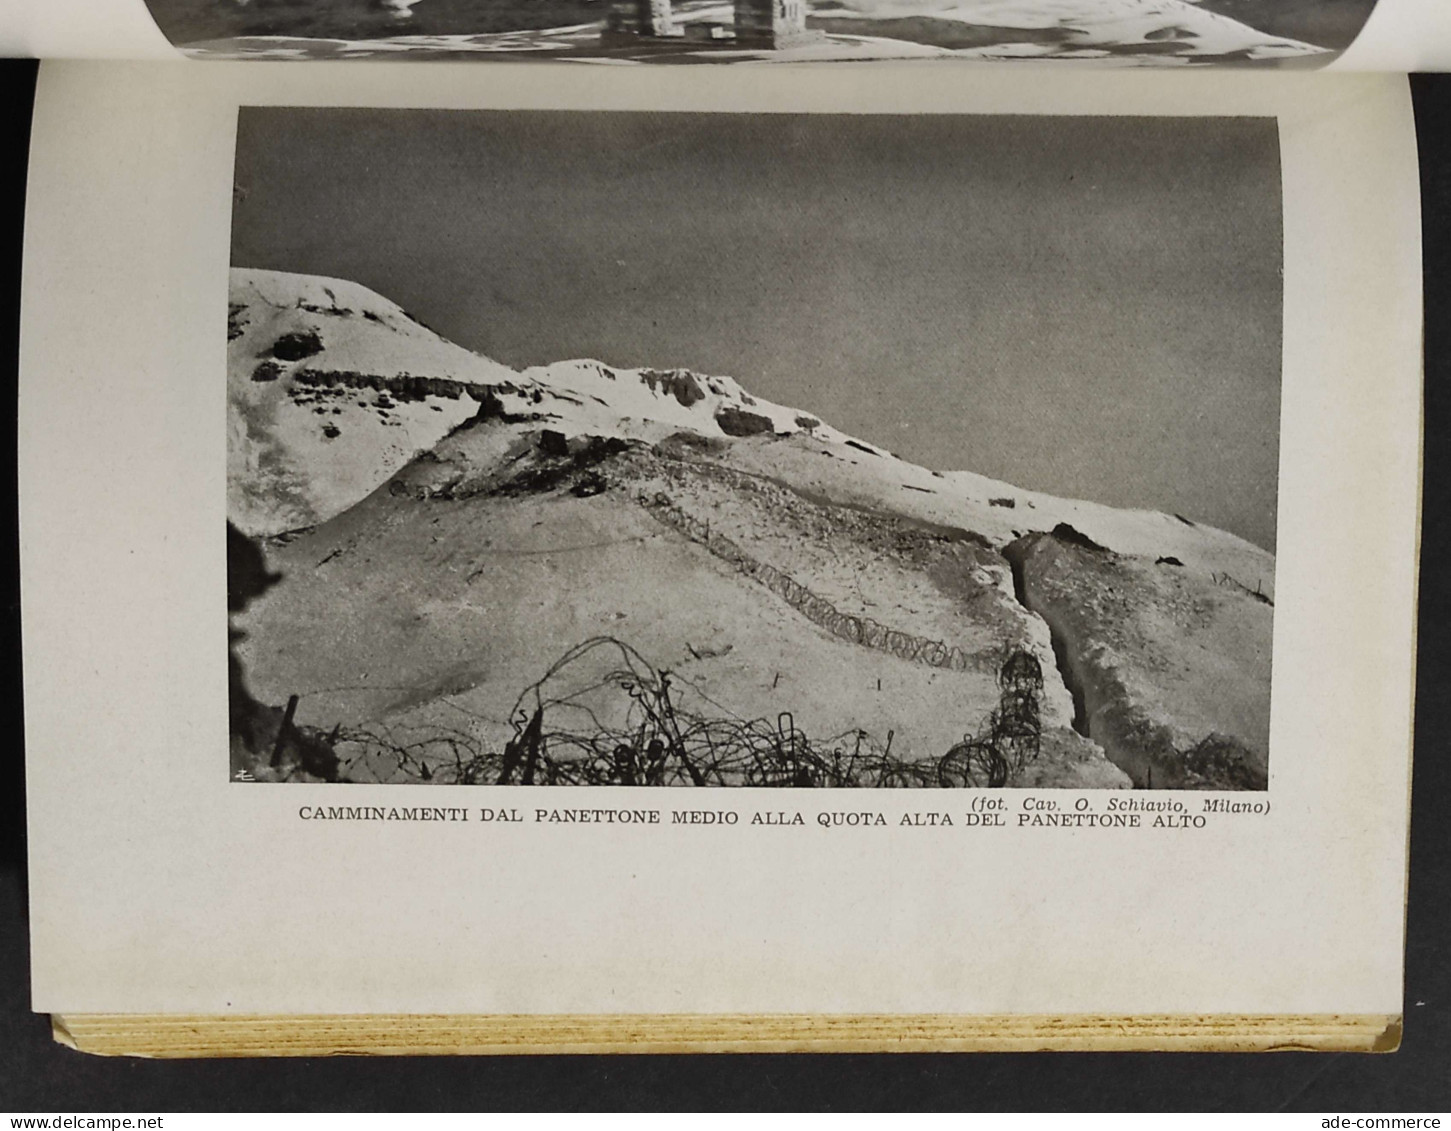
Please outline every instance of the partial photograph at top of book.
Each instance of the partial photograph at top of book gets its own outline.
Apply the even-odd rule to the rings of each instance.
[[[646,63],[820,61],[929,58],[1078,61],[1086,65],[1319,67],[1337,58],[1359,34],[1377,0],[553,0],[146,0],[153,16],[169,40],[192,57],[224,59],[486,59],[499,57]]]

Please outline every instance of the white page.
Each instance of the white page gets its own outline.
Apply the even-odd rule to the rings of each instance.
[[[1419,231],[1413,133],[1405,80],[1370,77],[1071,75],[929,71],[838,72],[242,66],[177,67],[64,64],[44,67],[36,111],[24,282],[20,449],[34,1008],[53,1012],[654,1012],[1397,1013],[1400,1008],[1412,677],[1419,417]],[[1038,800],[1103,813],[1111,799],[1170,796],[1091,790],[785,790],[242,784],[228,779],[224,641],[225,344],[235,120],[240,105],[953,114],[1278,115],[1284,192],[1284,340],[1269,792],[1246,795],[1175,793],[1194,814],[1216,798],[1268,800],[1268,813],[1210,814],[1197,830],[1023,827]],[[467,807],[470,822],[312,821],[302,811],[315,806]],[[660,811],[660,825],[562,825],[532,820],[535,810],[579,806]],[[672,825],[672,811],[690,806],[738,813],[734,828]],[[999,829],[967,824],[972,798],[1002,799],[1012,820]],[[878,811],[884,826],[818,828],[822,813]],[[803,827],[753,827],[754,813],[801,812]],[[904,815],[953,812],[954,828],[903,827]],[[479,809],[504,806],[526,816],[521,824],[481,823]]]
[[[144,0],[13,0],[0,14],[0,56],[59,58],[174,59],[178,56],[152,18]]]
[[[1437,0],[1380,0],[1363,30],[1347,52],[1330,66],[1346,70],[1425,72],[1451,70],[1451,10]]]

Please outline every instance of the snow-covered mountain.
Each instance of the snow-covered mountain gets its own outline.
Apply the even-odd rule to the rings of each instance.
[[[411,319],[399,307],[364,287],[340,280],[234,268],[231,279],[228,338],[228,505],[230,521],[249,534],[270,533],[323,521],[361,499],[421,450],[426,450],[475,411],[474,402],[458,394],[421,399],[403,392],[408,374],[462,384],[496,383],[513,375],[507,369],[448,342]]]
[[[867,735],[902,766],[923,767],[1003,721],[1006,660],[1026,656],[1044,675],[1033,709],[1042,747],[1012,775],[1015,784],[1262,787],[1266,779],[1274,557],[1257,546],[1184,517],[1057,498],[963,471],[929,471],[835,429],[809,412],[757,399],[731,378],[574,359],[518,372],[449,343],[371,290],[337,280],[238,269],[230,302],[229,519],[264,542],[268,567],[283,578],[237,618],[248,637],[239,649],[254,691],[275,704],[300,694],[298,721],[341,738],[353,778],[460,780],[459,746],[496,751],[519,739],[521,692],[584,642],[608,638],[671,677],[681,717],[694,710],[702,743],[718,742],[717,718],[789,720],[810,736]],[[631,677],[632,696],[608,672],[550,700],[549,720],[582,710],[600,734],[630,734],[653,676]]]
[[[420,452],[428,449],[483,407],[502,416],[549,422],[570,434],[602,431],[652,442],[681,429],[716,437],[813,430],[824,440],[841,444],[847,438],[808,415],[752,397],[732,379],[672,370],[615,368],[594,360],[572,360],[518,372],[453,344],[414,320],[396,304],[357,284],[335,279],[239,268],[232,271],[229,311],[229,518],[246,534],[271,534],[324,521],[362,499]]]
[[[591,359],[575,359],[517,371],[449,342],[372,290],[337,279],[235,268],[232,274],[229,356],[229,520],[250,535],[271,535],[326,520],[355,504],[465,421],[481,415],[572,436],[604,434],[653,444],[682,431],[713,439],[797,437],[798,445],[732,448],[732,460],[744,467],[786,476],[806,488],[946,525],[971,515],[973,529],[998,544],[1066,522],[1125,553],[1176,557],[1191,568],[1245,577],[1273,592],[1273,556],[1249,542],[1181,517],[1055,497],[963,470],[935,471],[909,463],[869,442],[846,435],[807,412],[752,396],[733,378],[672,369],[614,367]],[[833,465],[809,457],[820,450],[839,455]]]

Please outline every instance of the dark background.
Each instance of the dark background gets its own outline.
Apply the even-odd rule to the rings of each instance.
[[[1451,729],[1451,640],[1441,632],[1451,623],[1451,574],[1440,563],[1451,544],[1451,268],[1451,76],[1412,77],[1421,146],[1426,304],[1425,470],[1418,680],[1404,1042],[1397,1054],[978,1054],[432,1058],[162,1062],[88,1057],[52,1043],[48,1018],[30,1013],[26,924],[23,738],[15,487],[14,416],[25,157],[35,63],[0,60],[0,372],[4,413],[0,498],[7,508],[0,526],[0,648],[10,663],[2,691],[15,738],[0,755],[0,1109],[23,1111],[696,1109],[1228,1110],[1443,1111],[1451,1107],[1451,869],[1445,813],[1451,798],[1451,767],[1443,735]]]

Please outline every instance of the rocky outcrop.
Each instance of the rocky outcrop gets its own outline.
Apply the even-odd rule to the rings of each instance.
[[[367,389],[388,394],[401,401],[419,401],[431,396],[457,400],[465,396],[481,403],[502,393],[516,394],[521,391],[518,386],[505,382],[486,384],[402,373],[391,375],[363,373],[347,370],[323,370],[304,368],[293,373],[292,380],[299,385],[326,388],[341,387],[355,389]]]
[[[770,417],[731,407],[718,410],[715,416],[715,421],[723,433],[729,436],[740,437],[773,433],[774,424]]]

